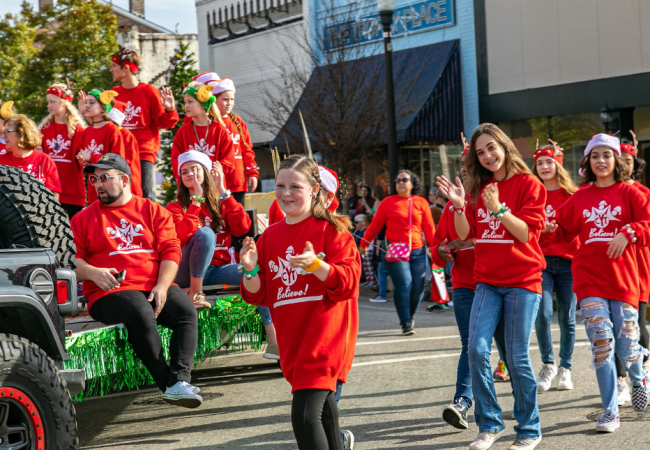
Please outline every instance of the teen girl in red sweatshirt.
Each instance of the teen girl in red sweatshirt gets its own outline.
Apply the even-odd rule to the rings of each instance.
[[[540,232],[544,227],[545,189],[538,179],[531,174],[511,140],[495,125],[487,123],[479,125],[472,136],[467,157],[468,183],[468,205],[465,204],[465,190],[458,177],[455,184],[444,177],[438,177],[439,187],[454,206],[456,232],[461,240],[474,238],[476,261],[473,274],[477,284],[470,320],[469,347],[469,361],[475,399],[475,416],[480,435],[470,444],[469,449],[487,449],[502,434],[505,428],[496,396],[489,363],[490,345],[499,320],[504,320],[507,365],[512,381],[515,400],[516,439],[510,449],[533,449],[541,440],[541,427],[537,402],[536,382],[528,351],[531,333],[541,298],[541,272],[545,265],[538,241]]]
[[[321,183],[317,165],[307,157],[295,155],[282,161],[276,179],[276,197],[287,219],[269,227],[256,242],[251,238],[245,239],[240,259],[246,275],[242,282],[242,296],[247,303],[269,306],[276,326],[283,372],[292,389],[292,423],[299,450],[330,450],[342,448],[335,395],[337,381],[345,382],[353,361],[358,329],[358,308],[357,303],[361,270],[359,255],[349,230],[349,219],[328,212],[320,195]]]
[[[540,236],[540,243],[546,262],[546,267],[542,273],[542,299],[536,321],[536,334],[543,364],[538,377],[538,393],[549,391],[553,380],[558,374],[558,366],[554,360],[551,330],[553,311],[553,291],[555,290],[557,298],[558,320],[560,328],[560,358],[558,384],[557,390],[569,390],[573,388],[571,373],[573,351],[575,340],[575,319],[576,297],[572,290],[573,278],[571,268],[573,259],[580,243],[575,239],[567,243],[553,243],[553,237],[544,231]],[[541,180],[547,192],[547,199],[545,207],[546,222],[553,220],[556,211],[576,190],[569,174],[562,166],[563,153],[552,140],[553,145],[540,148],[534,154],[533,174]]]
[[[559,241],[569,241],[578,236],[580,240],[580,247],[573,261],[574,289],[583,315],[586,330],[591,342],[595,369],[604,409],[603,415],[598,419],[596,430],[602,432],[613,432],[620,426],[614,349],[625,363],[633,385],[632,402],[635,409],[642,410],[647,406],[648,396],[644,374],[642,369],[643,353],[638,341],[639,269],[637,255],[638,248],[647,247],[650,240],[650,198],[635,187],[627,184],[627,172],[620,157],[621,149],[619,140],[611,135],[599,134],[592,138],[585,149],[581,168],[585,172],[580,184],[589,186],[579,190],[556,212],[557,231],[556,236]]]
[[[74,141],[79,138],[86,126],[77,109],[72,103],[72,95],[66,84],[55,84],[48,89],[46,96],[49,115],[45,117],[39,126],[43,139],[41,147],[44,153],[48,154],[55,163],[60,178],[62,191],[60,197],[61,206],[65,209],[70,219],[85,207],[86,195],[82,168],[76,161],[74,151]]]

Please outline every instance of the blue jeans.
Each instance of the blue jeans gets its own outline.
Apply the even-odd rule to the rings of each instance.
[[[388,274],[381,257],[378,263],[378,295],[383,298],[387,298],[387,292]]]
[[[411,320],[416,313],[422,299],[424,291],[425,277],[427,270],[427,258],[425,248],[421,247],[422,248],[411,251],[409,262],[386,262],[384,253],[382,251],[382,260],[393,282],[395,288],[394,297],[394,303],[402,326]]]
[[[575,315],[577,300],[572,290],[573,280],[571,268],[572,261],[564,258],[552,256],[545,258],[547,267],[542,272],[542,298],[535,326],[538,343],[543,363],[548,364],[554,364],[553,346],[551,328],[553,313],[553,293],[554,287],[557,294],[558,321],[560,328],[560,366],[570,370],[572,366],[572,358],[575,340]]]
[[[514,399],[514,416],[518,423],[514,428],[517,438],[535,438],[542,434],[537,401],[537,387],[535,374],[530,361],[529,348],[531,334],[539,306],[541,295],[522,288],[492,286],[482,283],[478,283],[471,311],[469,331],[469,363],[475,402],[475,418],[480,432],[498,432],[505,428],[501,415],[501,409],[497,401],[489,360],[492,340],[500,320],[503,321],[507,367],[511,376]]]
[[[190,278],[204,278],[208,271],[214,252],[216,240],[215,234],[209,227],[202,227],[190,238],[182,250],[182,257],[176,277],[174,281],[182,288],[186,288],[190,286]]]
[[[638,310],[631,305],[619,301],[595,297],[586,297],[580,301],[580,307],[584,320],[585,328],[591,342],[594,361],[592,365],[596,370],[596,374],[602,401],[605,412],[617,410],[618,406],[617,377],[614,356],[614,349],[621,360],[625,362],[630,377],[634,386],[642,385],[644,379],[642,349],[638,343],[639,337]]]
[[[469,409],[472,405],[472,383],[469,365],[468,354],[468,347],[470,318],[474,296],[475,294],[473,290],[465,288],[453,289],[452,297],[455,317],[461,340],[462,349],[458,363],[456,381],[456,391],[453,400],[460,399]]]

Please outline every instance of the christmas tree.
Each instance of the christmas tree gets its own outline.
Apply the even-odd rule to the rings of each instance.
[[[177,108],[181,120],[178,123],[172,130],[165,130],[161,134],[161,148],[164,154],[160,162],[160,170],[163,175],[163,182],[161,186],[162,192],[159,198],[160,202],[165,205],[174,200],[177,186],[176,181],[173,175],[171,164],[171,147],[175,134],[182,124],[185,115],[183,105],[183,92],[185,84],[187,84],[199,73],[194,67],[196,63],[193,53],[189,53],[189,45],[180,42],[175,50],[175,54],[170,60],[170,66],[166,75],[168,86],[172,91],[176,100]]]

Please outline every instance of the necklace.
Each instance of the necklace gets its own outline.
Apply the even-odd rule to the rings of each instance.
[[[96,124],[106,122],[106,121],[107,120],[103,119],[99,121],[94,121],[93,119],[93,125]]]
[[[194,121],[195,120],[192,120],[192,124],[194,133],[197,141],[197,145],[201,148],[201,151],[203,151],[206,144],[207,144],[207,140],[209,129],[209,122],[206,128],[205,136],[203,140],[203,144],[201,144],[201,140],[199,138]]]

